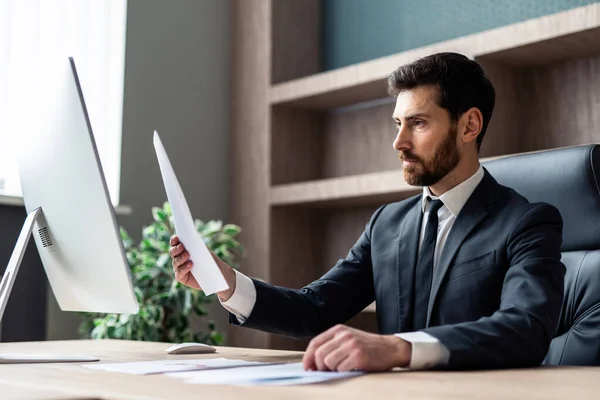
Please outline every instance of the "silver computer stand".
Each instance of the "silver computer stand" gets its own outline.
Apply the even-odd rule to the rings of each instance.
[[[42,210],[41,208],[37,208],[28,214],[23,226],[3,277],[0,283],[0,322],[4,312],[21,263],[27,247],[35,223]],[[82,362],[99,361],[97,357],[80,356],[46,355],[44,354],[0,354],[0,364],[29,363],[45,363],[68,362]]]

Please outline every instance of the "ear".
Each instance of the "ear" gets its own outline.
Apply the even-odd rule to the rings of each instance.
[[[464,143],[474,142],[483,128],[483,117],[481,111],[477,108],[473,107],[468,110],[462,115],[460,119],[461,123],[464,127],[464,131],[462,132],[461,139]]]

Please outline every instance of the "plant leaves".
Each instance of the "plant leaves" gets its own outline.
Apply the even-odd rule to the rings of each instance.
[[[166,222],[167,220],[167,216],[163,209],[157,207],[153,207],[152,210],[153,217],[156,222]]]
[[[168,252],[170,238],[174,233],[174,224],[170,205],[166,201],[162,207],[152,207],[152,224],[142,227],[142,238],[137,244],[121,226],[120,233],[130,270],[136,298],[140,308],[139,313],[130,315],[87,313],[81,313],[82,319],[79,329],[81,336],[95,339],[112,338],[135,340],[175,342],[192,341],[199,341],[204,343],[219,344],[224,340],[222,335],[211,321],[204,331],[193,332],[188,321],[191,314],[203,317],[208,315],[207,304],[212,303],[217,296],[206,296],[203,292],[191,289],[175,281]],[[242,231],[238,225],[224,223],[216,219],[205,223],[197,218],[194,223],[202,239],[210,249],[224,261],[235,267],[236,258],[243,253],[243,246],[234,238]]]
[[[170,254],[162,254],[158,259],[156,263],[156,265],[160,268],[164,268],[170,260],[171,259],[169,255]]]
[[[164,213],[168,216],[172,216],[172,212],[171,207],[169,202],[168,201],[163,203],[163,209]]]
[[[241,229],[239,226],[232,224],[228,224],[223,227],[223,232],[227,235],[234,236],[238,235],[241,231]]]

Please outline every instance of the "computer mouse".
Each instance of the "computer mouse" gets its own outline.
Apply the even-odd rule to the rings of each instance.
[[[189,343],[181,343],[173,345],[165,350],[169,354],[204,354],[215,353],[216,349],[209,345],[201,343],[187,342]]]

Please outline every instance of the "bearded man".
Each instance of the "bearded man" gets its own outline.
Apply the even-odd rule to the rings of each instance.
[[[561,263],[562,219],[556,208],[544,203],[531,203],[513,190],[499,184],[479,162],[479,150],[491,118],[495,100],[495,89],[478,63],[457,53],[438,53],[400,67],[389,76],[388,87],[396,102],[393,118],[398,129],[393,144],[401,162],[406,183],[423,187],[422,194],[396,203],[383,205],[374,212],[364,231],[347,256],[319,279],[298,290],[275,286],[249,278],[217,259],[218,263],[231,288],[218,294],[222,305],[229,310],[231,323],[293,337],[313,337],[302,359],[306,369],[340,371],[358,370],[382,371],[397,367],[417,369],[514,368],[540,365],[546,355],[558,322],[563,296],[565,266]],[[171,240],[171,253],[177,281],[201,290],[190,271],[193,262],[175,235]],[[342,325],[376,300],[379,335]]]

